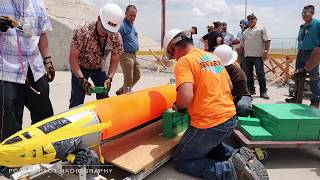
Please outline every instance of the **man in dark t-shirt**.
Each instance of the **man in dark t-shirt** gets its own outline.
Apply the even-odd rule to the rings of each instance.
[[[208,52],[213,52],[216,47],[222,44],[223,44],[223,37],[222,30],[223,32],[223,27],[221,22],[215,22],[213,23],[214,25],[214,30],[212,32],[208,33]]]

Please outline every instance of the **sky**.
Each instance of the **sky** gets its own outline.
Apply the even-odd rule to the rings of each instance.
[[[197,39],[201,38],[207,31],[206,26],[210,24],[214,21],[224,21],[228,23],[228,30],[236,35],[239,30],[239,21],[245,17],[245,0],[166,0],[166,19],[167,23],[166,31],[174,28],[181,29],[188,29],[195,25],[198,29],[198,35],[193,38]],[[320,0],[247,0],[247,14],[254,13],[257,17],[259,26],[265,26],[272,40],[271,44],[275,47],[279,47],[283,46],[288,47],[294,47],[299,25],[303,23],[301,16],[302,8],[306,5],[313,4],[316,9],[315,18],[319,18]],[[135,24],[137,30],[147,36],[157,41],[160,41],[161,27],[161,0],[83,0],[96,6],[99,8],[104,4],[111,2],[117,3],[124,10],[129,3],[136,5],[138,12]]]

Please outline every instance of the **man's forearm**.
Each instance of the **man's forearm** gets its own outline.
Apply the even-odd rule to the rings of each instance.
[[[46,57],[50,56],[49,55],[48,39],[46,33],[42,33],[40,36],[39,42],[38,45],[40,52],[43,58]]]
[[[120,56],[118,55],[111,55],[110,65],[109,68],[107,76],[112,78],[114,75],[116,73],[119,62]]]
[[[317,47],[312,53],[308,61],[307,62],[306,67],[305,65],[305,70],[308,72],[310,72],[316,65],[320,63],[320,47]]]
[[[264,47],[265,49],[263,50],[268,51],[269,51],[270,45],[271,40],[267,40],[269,41],[264,41]]]
[[[70,50],[69,60],[70,66],[72,71],[78,79],[84,77],[81,71],[80,66],[78,62],[79,57],[80,53],[80,51],[76,48],[72,46],[71,45]]]
[[[239,49],[239,56],[242,56],[244,53],[244,47],[242,45]]]

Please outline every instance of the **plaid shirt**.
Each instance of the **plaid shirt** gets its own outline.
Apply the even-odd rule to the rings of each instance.
[[[28,68],[29,66],[32,71],[35,82],[45,74],[45,69],[43,64],[43,60],[38,45],[41,33],[52,30],[51,24],[48,17],[42,0],[1,0],[0,16],[8,16],[19,21],[25,30],[29,26],[32,33],[31,37],[24,34],[27,34],[14,28],[14,29],[9,28],[8,32],[0,32],[0,79],[6,81],[22,84],[25,84]],[[21,50],[19,51],[18,42]],[[17,35],[19,40],[17,42]]]

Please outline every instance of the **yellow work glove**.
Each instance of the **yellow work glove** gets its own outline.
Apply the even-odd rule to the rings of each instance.
[[[91,93],[89,91],[90,88],[93,88],[93,86],[89,83],[87,79],[83,78],[79,78],[80,85],[83,91],[86,95],[90,95]]]
[[[55,76],[55,70],[51,60],[51,59],[50,55],[49,57],[45,57],[44,60],[44,64],[47,76],[48,81],[51,82],[54,80]]]
[[[108,94],[111,88],[112,77],[111,79],[111,77],[107,77],[107,78],[104,82],[104,88],[106,89],[106,93]]]

